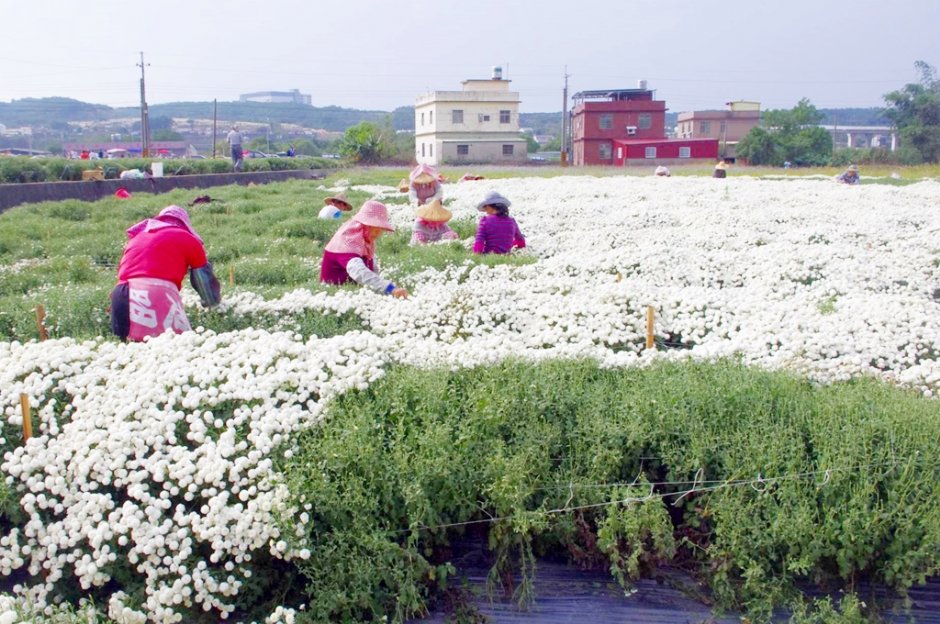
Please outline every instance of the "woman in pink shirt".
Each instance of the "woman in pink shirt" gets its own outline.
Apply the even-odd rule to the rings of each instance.
[[[141,341],[148,336],[155,336],[169,330],[179,333],[191,329],[180,295],[183,280],[188,270],[192,285],[198,292],[205,307],[212,307],[220,302],[220,286],[207,259],[202,240],[193,228],[186,210],[171,204],[155,217],[139,222],[127,230],[128,239],[118,269],[118,282],[111,294],[111,326],[113,333],[123,340]]]
[[[379,274],[375,254],[375,242],[386,231],[391,232],[395,229],[390,223],[387,209],[384,204],[374,200],[366,202],[352,218],[341,226],[326,245],[322,256],[320,282],[329,284],[342,285],[353,281],[381,293],[389,294],[397,298],[408,298],[408,290],[382,278]]]

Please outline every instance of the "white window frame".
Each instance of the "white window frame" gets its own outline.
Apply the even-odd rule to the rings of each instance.
[[[691,146],[680,146],[678,156],[680,158],[691,158]]]
[[[653,146],[645,147],[644,154],[644,158],[649,159],[655,159],[657,156],[657,148]]]

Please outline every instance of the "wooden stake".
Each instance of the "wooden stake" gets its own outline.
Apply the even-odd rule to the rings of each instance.
[[[655,311],[653,306],[647,306],[647,326],[646,349],[650,349],[654,347],[654,331]]]
[[[36,319],[40,341],[45,341],[48,337],[48,333],[44,323],[45,313],[43,304],[38,304],[35,309],[36,315]]]
[[[29,398],[27,394],[21,392],[20,397],[21,408],[23,419],[23,433],[24,443],[32,437],[32,427],[30,411]]]
[[[229,284],[230,286],[234,286],[234,265],[230,265],[229,278]]]

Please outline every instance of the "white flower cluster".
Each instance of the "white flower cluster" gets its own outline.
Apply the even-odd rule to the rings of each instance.
[[[8,446],[21,423],[19,394],[26,394],[35,413],[37,437],[7,453],[0,466],[27,519],[0,537],[0,575],[25,569],[36,581],[16,590],[43,605],[56,582],[73,574],[83,587],[104,585],[120,562],[130,563],[148,589],[143,604],[129,605],[123,595],[112,600],[111,609],[130,623],[139,613],[156,622],[180,621],[182,608],[206,609],[226,618],[239,591],[250,578],[252,558],[265,553],[282,558],[315,556],[279,530],[279,518],[292,518],[299,536],[309,520],[305,510],[286,508],[287,493],[275,470],[275,461],[289,461],[291,435],[319,420],[329,399],[352,388],[368,388],[390,362],[451,368],[482,365],[513,357],[531,359],[592,357],[606,366],[644,365],[662,359],[737,357],[764,368],[795,370],[823,383],[870,374],[934,396],[940,389],[940,183],[924,182],[905,187],[837,185],[827,181],[688,178],[595,178],[513,179],[447,186],[455,218],[478,216],[474,204],[491,188],[509,197],[535,263],[489,267],[470,263],[404,277],[413,296],[403,301],[358,288],[331,293],[297,290],[271,302],[245,291],[227,295],[222,309],[232,313],[356,313],[371,330],[325,339],[260,328],[222,334],[202,330],[126,345],[105,339],[81,343],[66,339],[35,343],[0,343],[0,404]],[[645,350],[647,306],[654,308],[658,349]],[[407,229],[414,215],[410,207],[392,206],[392,222]],[[270,621],[290,621],[293,612],[282,608]],[[272,454],[287,444],[283,459]]]
[[[147,586],[147,598],[141,607],[154,622],[181,621],[180,606],[216,610],[223,619],[233,610],[231,601],[251,574],[250,560],[263,550],[278,558],[310,557],[309,550],[293,551],[288,542],[305,531],[309,515],[285,508],[286,488],[274,478],[272,453],[296,431],[318,421],[326,400],[355,386],[366,387],[382,374],[385,358],[377,337],[359,332],[326,340],[301,340],[294,334],[249,330],[221,335],[197,331],[178,336],[169,333],[141,344],[123,345],[113,342],[0,343],[0,399],[7,425],[20,425],[19,396],[26,393],[37,417],[36,437],[4,456],[2,466],[9,487],[17,489],[28,521],[0,537],[0,571],[4,576],[24,567],[37,584],[18,588],[43,605],[56,582],[71,573],[84,588],[105,585],[117,563],[129,563]],[[276,518],[295,516],[296,535],[282,535]],[[112,608],[129,615],[119,598]]]

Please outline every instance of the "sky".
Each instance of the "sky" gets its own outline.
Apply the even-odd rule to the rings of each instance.
[[[672,112],[723,108],[731,100],[757,100],[763,109],[791,108],[804,96],[818,108],[883,107],[883,95],[918,79],[913,64],[919,59],[940,67],[940,0],[857,0],[848,3],[825,0],[458,0],[225,0],[161,0],[157,2],[46,0],[1,0],[0,5],[0,101],[57,96],[115,106],[139,106],[142,51],[147,104],[183,101],[234,101],[244,92],[297,90],[312,96],[312,105],[390,111],[432,91],[460,90],[462,80],[490,77],[496,65],[520,97],[520,112],[561,112],[566,75],[570,95],[582,90],[636,88],[641,79]]]

